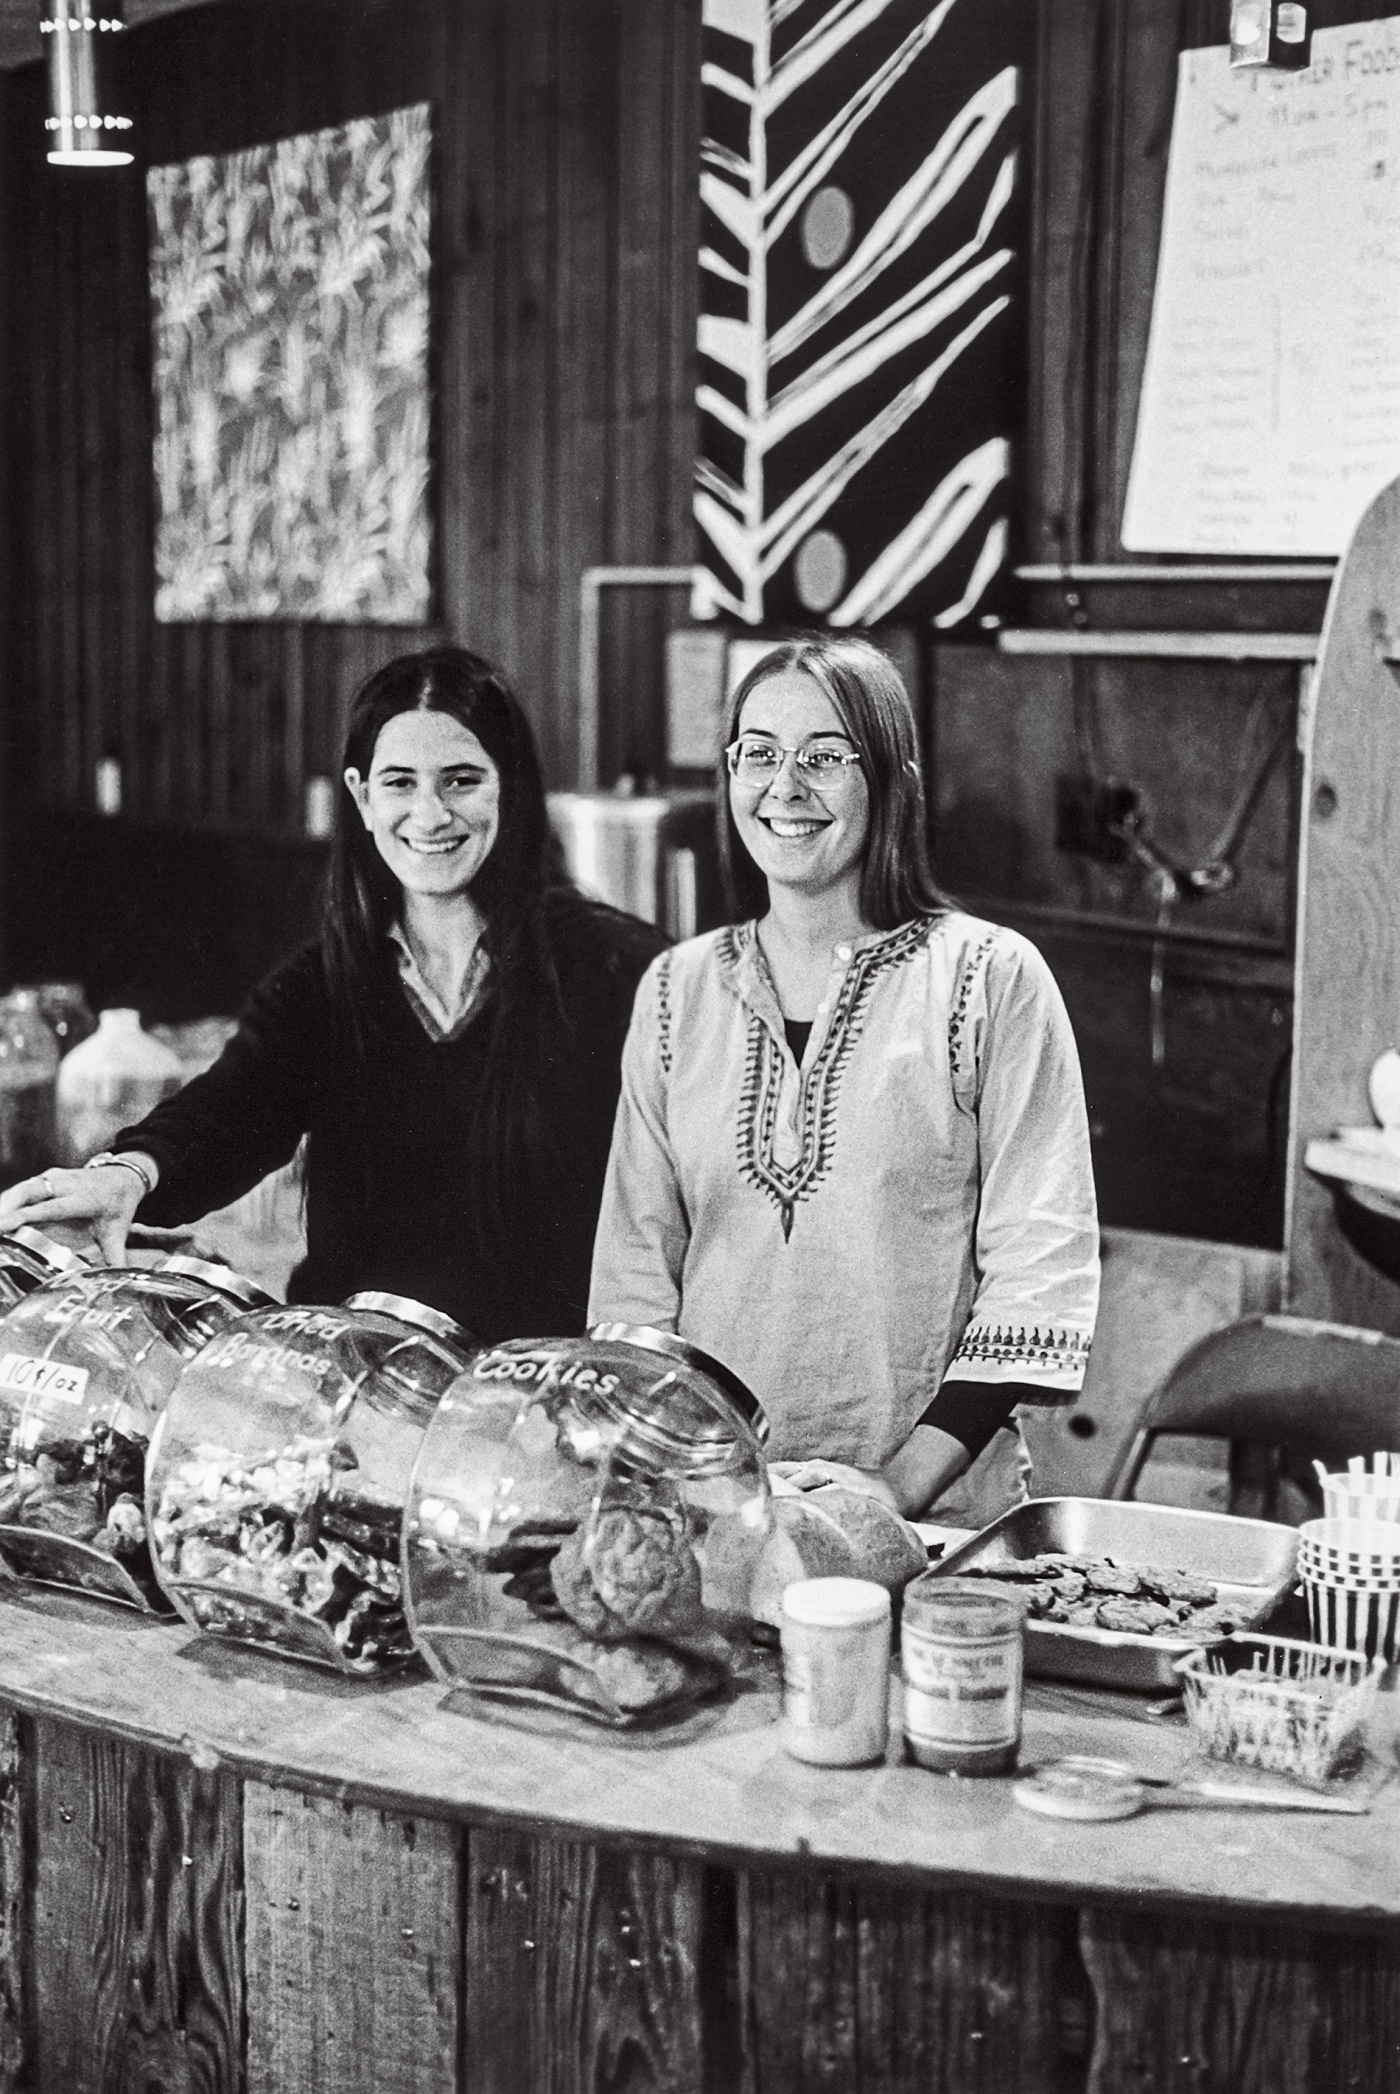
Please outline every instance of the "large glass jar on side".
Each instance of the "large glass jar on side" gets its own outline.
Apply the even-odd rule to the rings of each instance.
[[[144,1504],[144,1467],[151,1436],[185,1365],[213,1334],[267,1296],[232,1271],[191,1258],[177,1258],[151,1269],[78,1267],[38,1284],[0,1317],[0,1559],[16,1576],[67,1586],[148,1609],[167,1611],[152,1568]]]
[[[0,1315],[47,1282],[64,1274],[90,1271],[91,1267],[85,1259],[31,1226],[21,1225],[0,1236]]]
[[[404,1533],[404,1561],[411,1632],[436,1674],[448,1683],[491,1698],[556,1705],[616,1726],[656,1719],[723,1687],[747,1634],[747,1595],[770,1522],[763,1411],[749,1391],[720,1364],[666,1333],[606,1325],[586,1339],[515,1341],[485,1350],[443,1398],[416,1463]]]
[[[354,1673],[374,1673],[403,1661],[413,1649],[404,1623],[400,1575],[401,1525],[413,1462],[442,1392],[463,1372],[476,1347],[446,1315],[400,1297],[365,1292],[340,1307],[277,1306],[242,1317],[207,1345],[186,1373],[162,1423],[147,1469],[147,1507],[160,1583],[182,1615],[200,1630]]]

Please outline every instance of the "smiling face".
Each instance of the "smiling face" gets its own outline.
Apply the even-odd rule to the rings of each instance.
[[[379,853],[402,887],[410,894],[439,897],[464,893],[490,854],[499,829],[500,783],[498,768],[476,735],[447,713],[419,709],[394,715],[379,732],[367,778],[351,767],[344,778]]]
[[[868,832],[869,793],[861,766],[846,766],[819,787],[808,785],[789,756],[774,779],[757,787],[729,777],[730,806],[741,841],[769,882],[816,896],[846,884],[857,891]],[[854,746],[837,709],[815,679],[802,669],[787,669],[758,683],[744,702],[738,723],[739,735],[762,735],[787,748],[796,748],[816,737]]]

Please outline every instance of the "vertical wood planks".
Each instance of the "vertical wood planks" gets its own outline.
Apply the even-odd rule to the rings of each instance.
[[[1097,1998],[1097,2028],[1087,2094],[1324,2094],[1389,2094],[1400,2082],[1400,1946],[1393,1934],[1349,1939],[1257,1927],[1200,1926],[1188,1919],[1087,1914],[1081,1922],[1082,1951]]]
[[[507,1829],[483,1828],[468,1835],[466,1900],[465,2094],[592,2094],[614,2089],[634,2094],[698,2094],[705,2085],[701,1955],[704,1871],[698,1862],[537,1838]]]
[[[1072,1943],[1073,1916],[1053,1907],[1002,1904],[927,1891],[916,1884],[865,1883],[828,1877],[750,1872],[739,1876],[739,1964],[746,2051],[745,2094],[857,2094],[1054,2094],[1062,2085],[1058,2010],[1063,1960]]]
[[[0,2094],[19,2094],[25,2084],[27,2006],[25,1972],[28,1940],[26,1925],[26,1842],[24,1808],[24,1759],[20,1719],[10,1710],[0,1711]]]
[[[30,2082],[39,2094],[88,2094],[88,2090],[159,2090],[159,2094],[239,2094],[242,2087],[242,1903],[238,1785],[229,1778],[54,1722],[34,1722],[34,1835],[31,1964],[36,2037]]]
[[[458,1874],[461,1835],[449,1825],[409,1820],[250,1782],[244,1790],[243,1851],[247,1906],[246,1952],[250,1986],[246,2094],[454,2094],[457,2078],[460,1941]]]

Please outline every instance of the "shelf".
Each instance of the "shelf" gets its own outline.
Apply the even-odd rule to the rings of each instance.
[[[1316,659],[1320,643],[1319,635],[1303,633],[1217,631],[1202,632],[1122,630],[1118,631],[1086,631],[1049,628],[1004,628],[997,633],[997,647],[1004,653],[1022,655],[1203,659],[1239,662],[1264,660],[1310,662]]]
[[[1136,563],[1034,563],[1018,566],[1014,571],[1017,580],[1041,584],[1092,583],[1152,584],[1163,583],[1195,585],[1249,582],[1271,584],[1286,582],[1330,583],[1336,568],[1336,561],[1295,562],[1264,562],[1255,563],[1185,564],[1170,566]]]

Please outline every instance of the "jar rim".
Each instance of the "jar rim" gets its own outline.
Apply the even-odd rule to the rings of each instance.
[[[253,1281],[218,1263],[186,1254],[174,1254],[161,1261],[153,1270],[157,1273],[169,1273],[201,1280],[222,1293],[251,1308],[276,1306],[276,1297]]]
[[[0,1244],[11,1241],[41,1258],[53,1267],[56,1273],[85,1272],[92,1269],[88,1262],[72,1249],[59,1243],[31,1225],[19,1224],[0,1237]],[[0,1252],[0,1263],[4,1262]]]
[[[347,1297],[341,1306],[348,1309],[382,1313],[414,1326],[430,1334],[470,1348],[477,1342],[468,1331],[447,1313],[409,1297],[386,1291],[362,1290]]]
[[[713,1356],[677,1334],[649,1326],[635,1326],[623,1323],[602,1323],[588,1329],[588,1340],[599,1343],[624,1342],[693,1367],[716,1383],[730,1399],[761,1442],[766,1444],[769,1434],[769,1421],[762,1403],[735,1372]]]

